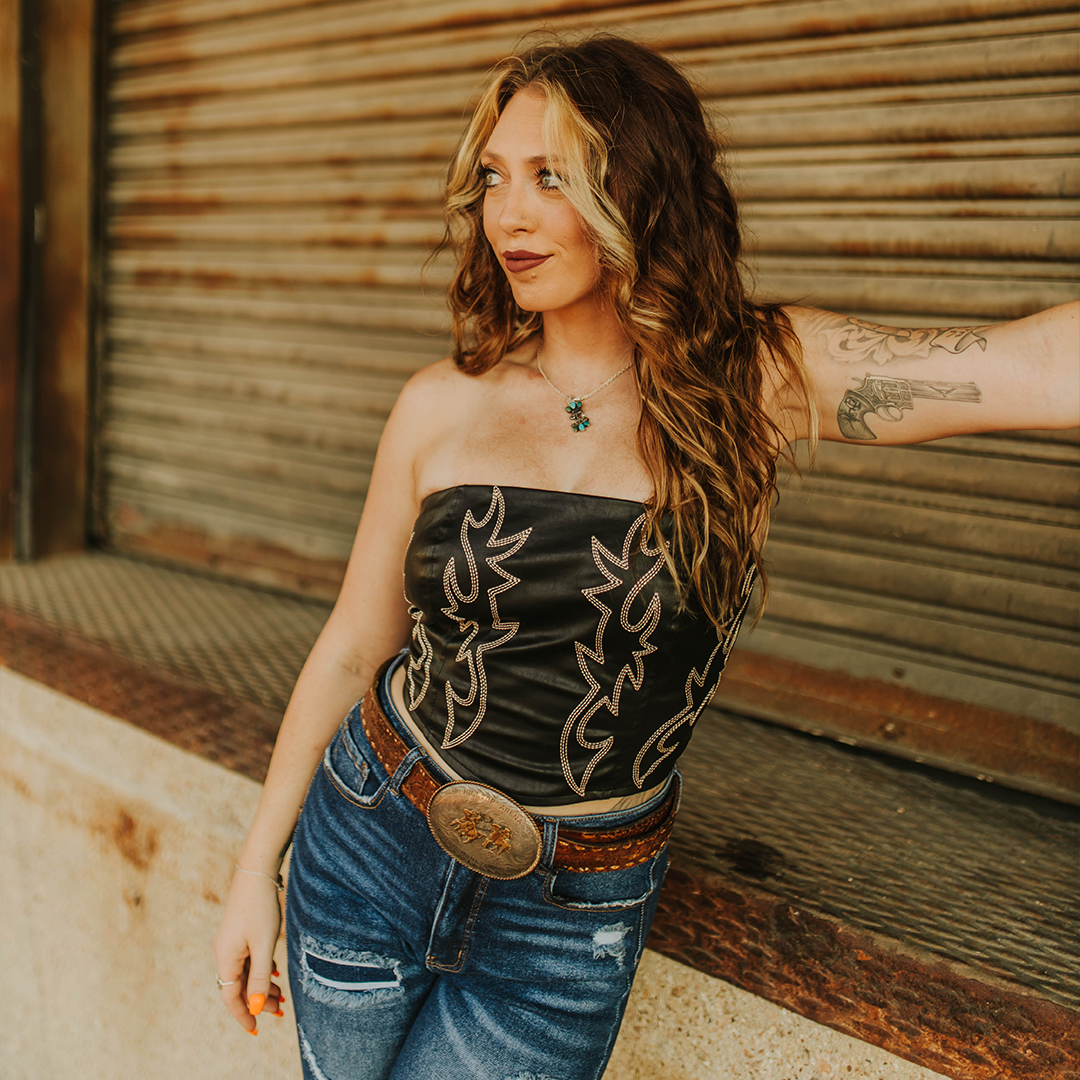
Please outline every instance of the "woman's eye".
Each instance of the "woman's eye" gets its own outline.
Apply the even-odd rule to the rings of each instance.
[[[500,181],[499,174],[493,169],[485,167],[481,167],[479,171],[480,176],[483,186],[488,188],[497,185]]]
[[[537,176],[538,182],[540,187],[547,190],[558,190],[561,185],[561,179],[557,175],[546,169],[538,170]]]

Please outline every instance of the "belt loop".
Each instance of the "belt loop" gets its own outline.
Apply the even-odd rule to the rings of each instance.
[[[537,823],[543,826],[543,845],[541,857],[541,863],[546,866],[554,867],[559,827],[557,819],[551,818],[537,818]]]
[[[415,763],[425,756],[424,750],[419,746],[415,746],[404,757],[391,780],[390,789],[395,795],[399,794],[402,785],[409,775]]]

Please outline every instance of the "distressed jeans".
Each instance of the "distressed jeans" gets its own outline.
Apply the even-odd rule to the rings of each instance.
[[[365,740],[358,706],[349,714],[327,749],[307,795],[294,840],[287,901],[289,972],[305,1078],[322,1080],[599,1080],[610,1055],[656,905],[667,862],[666,850],[641,866],[606,872],[554,872],[550,863],[559,827],[594,828],[627,824],[657,808],[668,789],[633,810],[575,818],[538,818],[545,842],[539,867],[521,880],[497,881],[472,872],[442,852],[422,815],[398,790],[422,752],[395,712],[384,681],[380,694],[384,709],[412,750],[394,776],[388,776]]]

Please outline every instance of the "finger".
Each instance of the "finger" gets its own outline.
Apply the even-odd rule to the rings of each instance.
[[[258,1016],[263,1010],[271,993],[271,973],[274,968],[273,958],[271,953],[263,958],[253,957],[250,962],[250,968],[247,981],[246,992],[248,1012],[253,1017]],[[276,992],[273,997],[274,1002],[280,993],[280,987],[275,987]]]
[[[279,1018],[285,1016],[280,1006],[286,1002],[285,997],[277,983],[271,982],[270,989],[263,1007],[263,1012],[273,1015]],[[271,977],[279,977],[280,973],[275,963],[271,973]]]
[[[287,1000],[284,995],[279,986],[272,984],[272,991],[276,992],[279,1004],[284,1004]],[[272,976],[279,977],[280,973],[276,966],[275,966],[272,972]],[[279,1011],[275,1015],[281,1016],[283,1013]]]
[[[262,1009],[262,1013],[280,1017],[284,1016],[281,1006],[285,1003],[286,999],[279,985],[275,982],[271,982],[269,991]]]
[[[223,999],[234,1019],[247,1031],[252,1034],[257,1034],[255,1017],[250,1014],[247,1003],[240,991],[227,998],[223,991]]]
[[[223,1003],[239,1024],[247,1030],[251,1031],[255,1022],[248,1012],[244,994],[249,968],[249,960],[245,956],[238,971],[234,965],[226,967],[219,959],[218,976],[222,983],[220,990]]]

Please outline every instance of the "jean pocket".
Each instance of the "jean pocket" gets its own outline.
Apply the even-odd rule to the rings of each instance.
[[[573,910],[614,911],[638,907],[646,903],[661,885],[667,866],[666,846],[659,854],[638,866],[617,870],[579,872],[571,871],[548,871],[545,876],[543,893],[545,901],[560,907]]]
[[[326,776],[342,797],[357,806],[368,808],[378,805],[389,785],[389,780],[366,741],[354,737],[351,721],[353,713],[340,727],[324,753],[322,765]]]

